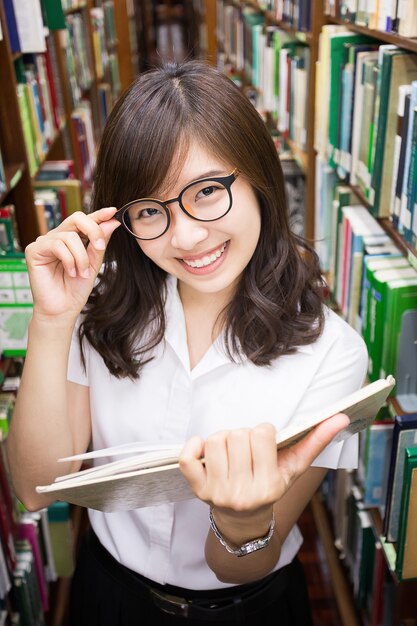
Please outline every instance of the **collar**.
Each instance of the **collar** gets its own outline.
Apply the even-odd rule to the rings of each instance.
[[[235,362],[228,356],[225,343],[225,334],[222,332],[214,342],[193,370],[190,370],[189,358],[184,311],[177,287],[177,278],[168,274],[166,280],[166,301],[165,305],[166,317],[166,325],[165,340],[173,350],[181,363],[192,379],[196,378],[213,370],[218,367],[243,363],[248,361],[247,356],[241,351],[237,353]],[[310,355],[314,352],[313,344],[298,347],[297,352]]]

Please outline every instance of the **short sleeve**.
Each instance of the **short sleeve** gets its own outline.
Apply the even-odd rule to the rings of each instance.
[[[67,380],[79,384],[86,386],[89,386],[88,376],[82,362],[80,346],[78,334],[79,327],[79,323],[77,323],[74,329],[71,341],[68,363],[67,374]],[[87,347],[85,348],[86,366],[88,370],[88,365],[89,355]]]
[[[360,335],[345,322],[330,311],[333,338],[300,404],[297,411],[297,421],[315,413],[319,409],[324,407],[354,392],[363,386],[366,376],[368,360],[367,350],[364,342]],[[316,458],[312,465],[317,467],[355,469],[358,463],[358,436],[354,435],[343,442],[331,444]]]

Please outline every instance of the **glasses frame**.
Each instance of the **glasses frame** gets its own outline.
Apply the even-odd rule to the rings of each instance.
[[[120,208],[114,216],[122,225],[129,234],[137,239],[145,241],[150,241],[158,238],[164,235],[169,229],[171,222],[171,212],[168,205],[177,202],[184,213],[193,220],[201,222],[213,222],[223,218],[231,210],[233,202],[233,197],[231,191],[231,186],[241,172],[236,167],[229,175],[218,177],[211,177],[199,179],[190,183],[182,189],[179,195],[175,198],[163,201],[153,198],[141,198],[131,201]],[[205,220],[196,217],[192,215],[187,211],[182,202],[182,197],[187,190],[194,185],[202,182],[217,182],[222,184],[228,192],[230,203],[228,210],[224,214],[217,218]],[[148,238],[139,237],[132,232],[125,223],[124,216],[127,210],[133,205],[143,201],[151,201],[161,206],[165,211],[167,218],[167,223],[166,227],[162,233],[156,237]]]

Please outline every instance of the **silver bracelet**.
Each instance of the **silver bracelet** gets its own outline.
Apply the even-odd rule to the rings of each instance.
[[[215,536],[228,552],[238,557],[242,557],[259,550],[267,547],[273,535],[275,526],[275,517],[273,511],[271,522],[267,534],[263,537],[251,540],[247,542],[235,549],[228,545],[218,528],[214,520],[212,507],[210,509],[209,518],[210,526]]]

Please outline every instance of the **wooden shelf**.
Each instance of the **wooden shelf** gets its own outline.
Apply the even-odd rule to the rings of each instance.
[[[295,142],[290,139],[285,140],[289,147],[295,159],[305,174],[307,173],[308,169],[308,157],[307,153],[300,148]]]
[[[361,626],[358,614],[353,604],[352,595],[352,591],[348,582],[340,560],[339,555],[333,542],[333,533],[329,521],[327,512],[317,493],[313,497],[311,503],[313,514],[320,538],[322,543],[329,568],[333,587],[340,615],[342,620],[343,626]]]
[[[6,184],[6,188],[0,195],[0,204],[2,204],[7,195],[13,190],[20,180],[25,169],[25,163],[21,163],[13,164],[6,164],[4,167]]]
[[[266,11],[265,15],[269,23],[276,25],[281,29],[287,32],[293,36],[301,42],[305,43],[310,44],[312,40],[312,33],[305,31],[300,31],[294,28],[285,22],[276,19],[272,11]]]
[[[326,18],[328,22],[326,23],[346,26],[349,30],[372,37],[380,41],[396,45],[402,48],[413,52],[417,52],[417,39],[411,39],[403,37],[394,33],[389,33],[372,29],[349,22],[340,18],[330,17],[330,16]]]

